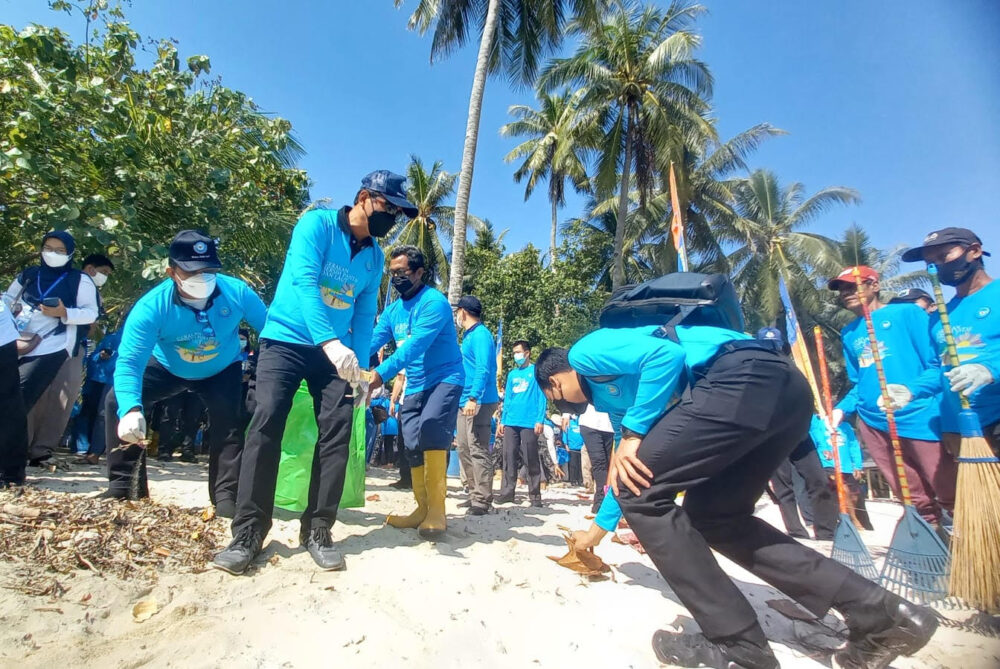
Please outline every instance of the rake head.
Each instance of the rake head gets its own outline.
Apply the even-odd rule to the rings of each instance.
[[[908,600],[927,605],[948,598],[949,566],[949,551],[932,527],[919,515],[914,507],[907,505],[895,531],[884,562],[880,578],[881,586]]]
[[[841,513],[835,533],[831,558],[849,568],[861,576],[872,581],[878,581],[878,571],[857,530],[848,514]]]

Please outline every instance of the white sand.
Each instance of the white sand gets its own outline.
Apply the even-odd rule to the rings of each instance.
[[[386,487],[394,472],[372,469],[366,495],[380,495],[363,510],[343,510],[333,533],[347,557],[347,571],[321,574],[298,543],[298,520],[276,520],[258,565],[248,576],[235,577],[213,570],[200,574],[165,574],[151,592],[134,584],[80,570],[69,582],[71,590],[56,602],[0,588],[0,667],[76,668],[195,667],[432,667],[613,669],[659,667],[650,649],[651,633],[674,622],[697,629],[645,555],[607,540],[597,551],[614,569],[615,580],[592,583],[546,559],[565,552],[558,525],[585,528],[589,504],[577,499],[576,490],[547,490],[545,509],[509,506],[484,518],[466,518],[460,513],[457,481],[451,480],[448,538],[433,545],[419,539],[415,532],[383,527],[385,513],[410,510],[411,495]],[[793,622],[765,605],[766,600],[784,597],[731,563],[723,563],[758,611],[784,669],[830,666],[828,655],[809,651],[796,639],[830,642],[817,625]],[[1000,667],[1000,640],[943,627],[918,657],[897,659],[893,667],[960,667],[970,669]],[[207,505],[206,466],[151,463],[151,492],[157,500],[187,506]],[[37,469],[29,470],[30,483],[76,494],[92,494],[103,488],[100,469],[76,467],[73,471],[39,475]],[[878,502],[870,507],[877,531],[863,535],[873,553],[883,554],[901,507]],[[134,603],[144,596],[156,597],[162,610],[144,623],[135,623],[130,615]],[[780,526],[776,508],[763,502],[758,514]],[[13,566],[0,562],[0,584],[10,580]]]

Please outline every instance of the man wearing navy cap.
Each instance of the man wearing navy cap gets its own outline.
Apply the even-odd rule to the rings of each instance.
[[[114,376],[114,387],[106,394],[106,437],[110,483],[107,497],[128,498],[133,469],[139,467],[139,496],[148,496],[144,444],[147,432],[144,409],[191,389],[206,405],[211,423],[210,439],[209,494],[219,516],[230,517],[234,514],[243,438],[239,420],[240,410],[241,365],[238,332],[242,320],[259,330],[264,324],[266,307],[256,293],[243,281],[220,273],[221,263],[217,255],[216,240],[192,229],[179,232],[170,245],[167,279],[138,299],[124,325]]]
[[[991,255],[983,250],[980,238],[969,229],[952,227],[933,232],[926,237],[923,245],[906,251],[902,257],[905,262],[922,261],[936,264],[941,283],[954,287],[956,296],[946,305],[961,364],[952,368],[947,352],[941,324],[936,311],[931,317],[932,336],[945,367],[948,392],[943,393],[941,418],[942,438],[951,453],[957,453],[959,438],[958,414],[960,410],[958,392],[965,396],[978,416],[984,435],[996,452],[1000,454],[1000,340],[1000,284],[986,272],[983,257]]]
[[[382,169],[364,176],[353,205],[336,209],[321,205],[308,209],[296,223],[276,293],[260,338],[255,395],[257,404],[250,425],[241,470],[237,512],[232,524],[233,542],[214,559],[214,566],[235,575],[243,573],[261,549],[264,537],[270,529],[283,433],[294,395],[304,379],[313,398],[319,432],[315,452],[307,506],[301,517],[300,540],[321,570],[344,569],[344,558],[334,545],[330,533],[337,516],[345,479],[355,398],[361,399],[361,363],[367,368],[385,256],[373,238],[385,237],[402,213],[412,219],[418,212],[405,196],[404,177]]]
[[[910,303],[915,304],[932,316],[937,313],[937,307],[934,299],[930,294],[923,290],[918,288],[912,288],[900,292],[899,294],[891,298],[888,303],[891,304]]]

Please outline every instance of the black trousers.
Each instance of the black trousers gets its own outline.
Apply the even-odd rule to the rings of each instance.
[[[28,445],[27,440],[27,413],[22,395],[19,362],[16,349],[16,341],[0,346],[0,484],[24,484]]]
[[[787,460],[779,465],[771,480],[785,526],[789,534],[795,537],[808,538],[808,534],[799,520],[793,481],[793,469],[799,473],[804,481],[806,493],[812,512],[812,518],[816,540],[833,540],[839,515],[838,503],[828,475],[823,468],[814,444],[810,437],[801,442]]]
[[[595,494],[591,512],[596,513],[604,499],[610,458],[614,443],[614,433],[599,431],[589,427],[581,426],[580,429],[591,464],[592,475],[595,486]]]
[[[541,497],[541,465],[539,457],[539,438],[532,427],[519,427],[505,424],[503,439],[503,478],[500,493],[501,497],[514,495],[516,486],[518,471],[523,463],[527,471],[527,481],[530,497]]]
[[[175,450],[188,451],[193,451],[195,438],[205,406],[197,394],[192,392],[184,392],[163,402],[161,417],[159,424],[159,452],[164,455],[171,455]],[[241,433],[246,431],[241,428]]]
[[[350,445],[354,398],[351,386],[337,375],[337,371],[320,347],[291,344],[272,340],[262,340],[257,368],[255,396],[257,402],[247,437],[240,473],[236,515],[232,523],[233,535],[248,527],[256,527],[264,535],[271,528],[275,490],[285,426],[295,393],[304,379],[311,394],[318,427],[318,437],[314,454],[307,506],[300,519],[305,529],[330,528],[335,523],[344,486]]]
[[[438,383],[432,387],[406,395],[400,410],[400,431],[405,449],[404,451],[410,467],[421,467],[424,463],[423,452],[431,450],[441,450],[450,451],[457,422],[462,386],[448,383]]]
[[[19,358],[16,363],[19,371],[21,392],[26,410],[29,413],[33,407],[58,374],[63,364],[68,358],[68,353],[64,350],[37,356]]]
[[[74,431],[76,441],[83,435],[87,444],[86,455],[103,455],[106,449],[106,414],[105,410],[107,393],[111,390],[112,385],[88,380],[84,385],[81,394],[81,406],[80,411],[75,420]],[[79,444],[75,448],[79,453]]]
[[[155,360],[151,360],[144,371],[142,387],[143,402],[148,406],[176,396],[189,390],[199,396],[207,408],[210,419],[216,427],[210,435],[209,492],[211,502],[215,504],[222,500],[236,500],[243,443],[243,435],[239,428],[239,413],[241,366],[239,362],[233,363],[214,376],[196,380],[184,379],[173,374]],[[139,466],[140,495],[148,495],[145,459],[145,449],[137,445],[118,447],[118,402],[114,389],[107,393],[105,404],[106,442],[108,449],[108,462],[110,489],[117,492],[128,492],[132,474],[134,466]]]
[[[582,486],[583,482],[582,457],[582,451],[576,450],[569,450],[569,457],[567,477],[568,481],[571,485]]]
[[[808,384],[788,359],[765,351],[744,349],[721,356],[704,374],[698,376],[689,393],[654,425],[638,449],[639,458],[654,474],[652,485],[637,496],[622,486],[619,501],[626,519],[664,578],[710,640],[760,631],[753,609],[712,555],[713,548],[820,616],[825,613],[851,570],[790,539],[786,534],[753,515],[756,502],[763,492],[772,473],[806,436],[813,404]],[[683,508],[674,502],[677,492],[686,490]]]

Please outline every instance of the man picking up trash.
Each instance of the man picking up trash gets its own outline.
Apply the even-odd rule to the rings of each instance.
[[[752,514],[771,474],[806,436],[813,407],[808,383],[786,357],[741,333],[712,326],[676,326],[673,342],[664,327],[600,329],[579,340],[571,349],[549,348],[538,357],[535,376],[546,395],[562,412],[584,412],[588,403],[609,414],[622,437],[608,475],[616,495],[607,495],[598,518],[608,514],[618,500],[631,528],[671,588],[698,623],[703,634],[684,634],[660,630],[653,635],[653,647],[658,659],[668,665],[771,669],[779,667],[751,605],[715,560],[712,548],[776,587],[820,618],[832,607],[844,616],[851,636],[847,646],[835,655],[840,668],[884,668],[898,654],[911,654],[926,644],[937,626],[934,612],[912,605],[803,545]],[[589,536],[599,540],[599,532],[578,533],[576,548],[587,548]],[[674,501],[679,491],[686,491],[683,507]]]
[[[267,322],[260,336],[260,351],[256,368],[255,411],[250,424],[241,472],[237,512],[232,524],[233,542],[215,557],[213,566],[233,574],[242,574],[257,555],[270,528],[284,430],[295,393],[305,379],[314,402],[318,431],[307,506],[301,517],[300,542],[322,570],[342,570],[346,565],[329,532],[336,519],[346,477],[356,385],[361,383],[360,360],[367,364],[385,255],[373,239],[387,235],[401,213],[414,217],[417,209],[405,198],[404,177],[381,169],[364,177],[352,205],[334,209],[320,206],[306,211],[296,224]]]
[[[209,494],[219,516],[232,517],[235,507],[243,441],[240,419],[241,364],[238,331],[243,319],[258,331],[265,324],[266,306],[244,281],[219,273],[221,266],[214,239],[193,230],[179,232],[170,245],[168,278],[141,297],[130,312],[124,326],[114,376],[114,388],[108,392],[105,401],[109,478],[108,497],[125,498],[131,494],[148,497],[143,444],[147,433],[144,408],[191,390],[205,402],[212,426],[210,438]],[[139,491],[131,491],[133,467],[139,467]]]

